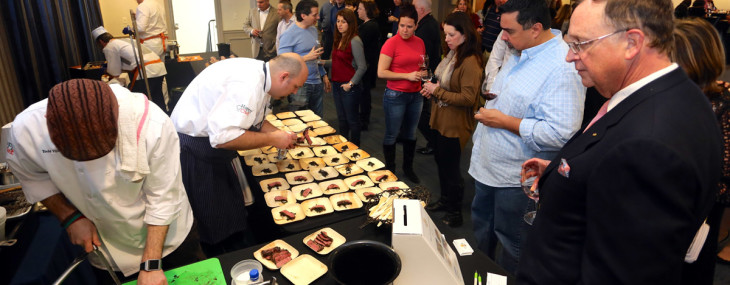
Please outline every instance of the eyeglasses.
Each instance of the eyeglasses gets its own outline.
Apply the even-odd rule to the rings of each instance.
[[[623,30],[618,30],[608,34],[601,36],[597,38],[580,42],[569,42],[567,43],[569,47],[573,53],[577,54],[586,49],[585,45],[595,42],[613,35],[630,30],[631,29],[621,29]]]

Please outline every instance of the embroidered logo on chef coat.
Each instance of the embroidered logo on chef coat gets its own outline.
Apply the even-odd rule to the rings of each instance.
[[[8,154],[13,155],[14,155],[14,148],[12,144],[13,143],[8,142],[8,144],[6,150]]]
[[[246,115],[249,115],[253,110],[248,107],[245,105],[242,104],[237,106],[237,110],[242,113]]]

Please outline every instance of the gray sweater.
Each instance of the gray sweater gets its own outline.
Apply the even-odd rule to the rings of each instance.
[[[351,41],[351,45],[353,57],[352,65],[355,70],[355,74],[353,76],[350,80],[353,84],[360,84],[362,78],[367,69],[367,64],[365,58],[364,52],[363,43],[359,36],[354,36]],[[331,60],[323,61],[326,68],[331,71]]]

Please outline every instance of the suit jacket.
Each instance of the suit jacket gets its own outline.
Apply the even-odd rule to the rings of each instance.
[[[263,29],[260,25],[260,20],[258,8],[250,10],[248,17],[244,23],[243,30],[250,35],[253,30],[256,29],[261,31],[261,38],[259,39],[253,37],[251,38],[252,52],[252,58],[258,58],[259,46],[263,45],[263,51],[264,53],[263,58],[270,59],[277,55],[275,44],[276,44],[277,27],[280,20],[275,7],[270,5],[268,14]]]
[[[686,273],[683,259],[695,234],[712,207],[720,175],[722,155],[721,138],[717,122],[707,99],[680,67],[639,89],[616,106],[585,132],[579,132],[563,148],[547,168],[539,181],[540,207],[521,254],[517,283],[536,284],[679,284]],[[569,177],[561,175],[559,163],[564,157],[569,167]]]
[[[423,40],[426,49],[426,53],[429,57],[429,68],[433,73],[441,60],[441,40],[441,30],[438,23],[431,14],[428,14],[419,21],[415,33],[415,35]]]

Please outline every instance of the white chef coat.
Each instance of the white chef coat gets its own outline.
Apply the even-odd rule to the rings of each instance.
[[[192,211],[182,181],[180,165],[180,146],[178,137],[170,120],[154,103],[149,105],[149,122],[147,128],[146,143],[150,172],[141,182],[134,183],[125,179],[118,170],[119,162],[116,149],[101,158],[85,162],[69,160],[62,155],[50,139],[45,118],[47,103],[46,99],[32,105],[17,116],[13,122],[8,141],[13,149],[5,154],[14,174],[20,179],[26,199],[32,204],[62,192],[68,200],[96,225],[102,244],[101,248],[114,269],[128,276],[138,271],[146,241],[146,225],[170,225],[164,244],[163,256],[170,254],[184,241],[192,226],[193,220]],[[118,85],[110,85],[118,99],[132,95],[130,91]],[[91,256],[93,264],[100,269],[105,267]]]
[[[146,0],[139,4],[136,11],[136,22],[139,39],[145,39],[149,37],[158,35],[166,32],[167,28],[166,27],[165,16],[159,4],[150,0]],[[143,44],[149,48],[161,58],[164,58],[164,52],[162,40],[161,38],[154,38],[152,39],[145,40]]]
[[[178,132],[197,137],[209,137],[210,143],[212,147],[228,142],[244,134],[246,130],[258,130],[266,115],[272,111],[269,107],[270,97],[268,93],[271,87],[271,76],[268,63],[265,64],[266,74],[264,70],[264,61],[247,58],[231,58],[216,63],[203,70],[188,86],[179,100],[171,116],[174,125]]]
[[[134,70],[137,66],[135,58],[135,52],[139,52],[136,48],[136,42],[133,50],[133,47],[130,39],[127,38],[123,39],[114,39],[109,41],[107,45],[103,48],[103,52],[107,61],[107,73],[113,76],[119,76],[124,71],[129,71]],[[163,76],[167,74],[164,63],[160,61],[156,63],[146,64],[145,68],[148,78],[155,78]],[[148,48],[143,45],[142,46],[143,55],[145,62],[151,62],[161,59],[157,55]],[[137,77],[137,80],[142,79],[141,71]]]

